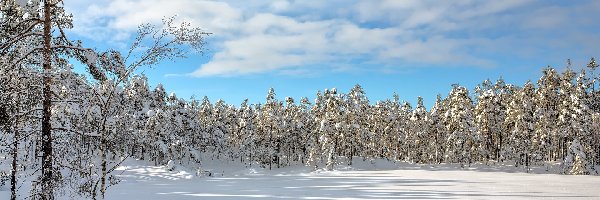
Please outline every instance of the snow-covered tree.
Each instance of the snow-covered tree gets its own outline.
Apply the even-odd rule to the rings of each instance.
[[[444,161],[445,144],[447,135],[447,131],[444,124],[444,118],[446,111],[445,100],[442,100],[441,95],[437,94],[436,101],[431,109],[430,113],[429,138],[427,138],[429,148],[430,152],[429,153],[431,158],[433,162],[438,164]]]
[[[1,26],[0,54],[6,62],[13,66],[22,65],[36,66],[43,80],[41,94],[42,103],[41,138],[42,149],[41,164],[41,173],[38,184],[34,188],[33,194],[38,198],[52,199],[61,177],[54,161],[53,144],[51,120],[52,115],[51,111],[52,102],[55,98],[52,93],[52,89],[58,85],[53,83],[57,65],[59,61],[70,54],[77,54],[82,47],[74,45],[65,37],[63,28],[72,27],[71,18],[65,12],[59,0],[25,1],[6,0],[1,3]],[[60,30],[61,35],[52,34],[53,30]]]
[[[453,162],[470,165],[477,147],[476,145],[478,141],[476,135],[476,127],[474,122],[473,105],[468,90],[464,87],[455,85],[448,96],[448,105],[449,107],[445,114],[445,118],[446,130],[448,131],[448,135],[446,143],[446,162]]]
[[[489,80],[485,80],[482,84],[478,85],[475,90],[477,94],[477,104],[474,110],[478,133],[476,137],[480,142],[476,145],[477,147],[476,155],[478,160],[489,160],[491,159],[498,160],[506,156],[506,146],[504,145],[506,140],[508,130],[505,128],[506,108],[510,99],[510,95],[507,90],[508,86],[504,83],[503,79],[499,79],[496,84],[492,84]]]
[[[337,88],[333,88],[330,90],[325,90],[324,95],[324,112],[323,117],[319,119],[320,123],[319,131],[320,133],[319,142],[320,140],[323,157],[327,158],[325,169],[332,170],[337,161],[336,158],[339,154],[337,151],[340,145],[340,141],[343,141],[344,134],[342,131],[344,126],[343,117],[343,107],[342,95],[337,93]]]
[[[574,139],[569,146],[567,153],[565,157],[563,165],[564,173],[566,174],[581,175],[596,174],[593,164],[589,162],[588,158],[585,153],[585,151],[579,140],[580,139]]]
[[[315,131],[316,124],[312,116],[311,109],[311,102],[306,96],[300,99],[299,112],[296,117],[296,122],[298,127],[301,134],[301,138],[299,142],[302,144],[302,155],[301,160],[303,164],[307,164],[310,157],[310,153],[313,146],[315,146],[314,141],[311,139],[314,134],[315,136],[314,130]]]
[[[550,161],[557,159],[555,139],[557,135],[558,110],[557,109],[559,101],[558,91],[559,83],[559,74],[552,68],[547,68],[543,70],[543,76],[537,81],[538,87],[536,91],[536,95],[534,99],[535,103],[535,110],[534,115],[535,125],[534,129],[535,129],[532,143],[533,149],[533,158],[535,161],[539,161],[543,160]]]
[[[282,138],[281,135],[281,128],[283,124],[282,119],[282,111],[283,105],[276,99],[276,95],[274,89],[270,88],[267,95],[265,104],[261,108],[261,112],[258,119],[259,132],[258,133],[258,147],[257,158],[261,159],[261,164],[269,166],[269,169],[272,169],[272,164],[274,163],[279,165],[280,153],[280,142]]]
[[[596,62],[595,58],[593,57],[592,57],[587,65],[587,68],[589,68],[591,77],[590,76],[587,85],[591,86],[592,89],[590,95],[589,108],[596,112],[600,112],[600,96],[598,96],[596,90],[595,91],[596,86],[596,82],[598,82],[598,77],[596,77],[595,73],[595,69],[599,66]]]
[[[535,87],[529,80],[522,88],[517,90],[511,101],[507,110],[507,116],[505,121],[509,126],[509,134],[507,146],[508,147],[507,154],[509,159],[514,160],[516,165],[524,165],[529,169],[532,153],[532,138],[534,134],[534,110],[535,106],[533,100],[535,93]]]
[[[11,199],[15,199],[19,198],[17,185],[24,179],[26,174],[25,170],[30,170],[39,167],[36,163],[37,159],[34,155],[36,147],[34,142],[35,136],[35,132],[41,128],[39,123],[41,98],[40,96],[41,92],[38,86],[41,85],[41,77],[36,75],[34,70],[21,64],[12,65],[2,56],[0,59],[0,153],[4,155],[0,162],[10,162],[10,181]]]
[[[369,101],[363,88],[357,83],[350,91],[347,96],[345,105],[347,106],[347,113],[344,115],[346,123],[346,140],[344,143],[346,151],[344,156],[346,156],[348,165],[352,165],[352,156],[361,155],[357,152],[365,148],[363,145],[366,144],[362,141],[365,141],[363,137],[369,131],[366,129],[367,125],[367,119],[369,108]]]
[[[436,149],[429,149],[432,147],[430,139],[432,138],[431,134],[430,125],[431,124],[429,114],[424,106],[422,97],[418,97],[417,104],[416,108],[414,109],[410,118],[410,127],[409,131],[414,135],[414,141],[410,141],[414,143],[414,148],[411,150],[415,152],[413,160],[414,162],[423,163],[427,163],[431,162],[434,158],[432,153]]]
[[[283,111],[282,115],[283,121],[281,136],[282,137],[281,142],[282,160],[283,166],[287,166],[294,162],[300,161],[303,153],[301,150],[304,145],[302,142],[302,127],[305,124],[299,119],[303,116],[300,111],[301,108],[295,103],[294,99],[290,97],[286,97],[286,104]]]
[[[568,146],[568,141],[571,141],[578,132],[579,128],[575,117],[576,117],[577,110],[575,110],[575,107],[578,102],[578,98],[575,94],[575,89],[574,80],[576,73],[569,68],[567,68],[560,77],[559,84],[559,99],[557,105],[558,114],[557,129],[557,134],[553,139],[553,143],[555,147],[559,146],[555,151],[556,156],[558,156],[558,159],[564,159]],[[581,97],[585,98],[584,96]]]
[[[239,138],[239,143],[241,155],[244,158],[241,160],[247,160],[250,165],[251,166],[254,161],[255,157],[256,141],[257,140],[256,135],[257,128],[256,125],[256,117],[255,110],[252,105],[248,105],[248,100],[246,99],[242,104],[239,109],[240,114],[239,119],[239,136],[236,138]]]
[[[324,116],[325,100],[320,90],[316,93],[316,97],[314,101],[314,105],[311,107],[312,121],[314,121],[315,127],[314,125],[313,129],[307,137],[309,156],[308,160],[306,164],[317,169],[319,164],[321,161],[321,157],[322,151],[321,151],[320,130],[321,126],[320,125],[321,120]]]

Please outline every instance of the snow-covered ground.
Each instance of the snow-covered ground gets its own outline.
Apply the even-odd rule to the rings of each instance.
[[[294,166],[271,170],[246,166],[238,162],[210,161],[203,162],[203,169],[212,173],[211,177],[197,175],[195,169],[189,169],[175,164],[175,170],[169,171],[166,166],[154,166],[144,161],[128,160],[115,172],[122,180],[119,184],[109,188],[106,199],[139,199],[143,200],[162,199],[342,199],[600,199],[600,176],[588,176],[558,175],[553,169],[559,168],[558,164],[535,168],[529,173],[524,173],[522,168],[516,168],[512,165],[492,164],[492,167],[480,164],[464,169],[457,165],[419,165],[378,160],[374,161],[355,159],[352,167],[342,164],[338,165],[334,171],[314,170],[303,166]],[[10,194],[6,185],[0,189],[0,199],[8,199]],[[27,196],[26,182],[21,189],[21,197]]]
[[[516,172],[520,169],[509,166],[481,167],[462,169],[456,166],[433,166],[398,164],[383,161],[359,163],[352,167],[339,167],[334,171],[312,171],[308,168],[299,166],[280,169],[268,170],[257,168],[246,168],[235,163],[215,163],[205,164],[205,170],[211,170],[213,177],[199,177],[191,170],[186,170],[179,166],[173,171],[169,171],[164,167],[149,166],[137,161],[133,161],[125,164],[120,171],[123,182],[110,188],[106,199],[141,199],[145,200],[158,199],[549,199],[600,199],[600,176],[578,176],[547,174],[535,174]]]

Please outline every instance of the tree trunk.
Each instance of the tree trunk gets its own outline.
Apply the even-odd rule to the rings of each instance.
[[[43,93],[43,105],[42,128],[42,175],[41,180],[42,188],[41,199],[54,199],[53,192],[53,153],[51,129],[51,87],[52,82],[51,75],[51,55],[52,57],[51,41],[52,37],[51,32],[51,4],[48,0],[44,0],[44,11],[43,34],[44,43],[43,54],[43,82],[44,86]]]
[[[348,163],[350,167],[352,164],[354,153],[354,141],[351,141],[350,152],[349,161]]]
[[[102,172],[101,179],[101,187],[100,189],[101,197],[103,200],[105,196],[106,186],[107,166],[106,151],[106,140],[104,134],[102,134],[101,137],[101,174]]]
[[[596,165],[600,165],[600,144],[599,146],[598,142],[600,142],[600,141],[596,141]]]
[[[502,148],[503,140],[502,134],[500,134],[499,137],[499,145],[497,149],[496,150],[496,161],[499,161],[501,156],[500,157],[500,152]]]
[[[17,177],[16,179],[17,173],[17,165],[18,153],[19,135],[18,131],[14,131],[14,136],[12,156],[12,161],[11,180],[11,200],[16,200],[17,196],[16,197],[16,193]]]
[[[267,148],[269,152],[268,151],[269,161],[269,170],[272,170],[273,157],[272,152],[272,128],[270,128],[269,135],[269,139],[268,148]]]

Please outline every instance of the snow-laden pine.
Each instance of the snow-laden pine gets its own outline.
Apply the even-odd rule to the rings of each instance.
[[[545,166],[560,163],[564,174],[597,174],[600,157],[600,98],[596,89],[595,60],[591,58],[588,71],[574,72],[569,66],[561,73],[550,67],[542,69],[543,75],[536,81],[519,85],[507,84],[501,79],[495,82],[486,80],[473,90],[459,85],[451,86],[446,96],[439,95],[433,107],[427,110],[420,97],[414,106],[395,95],[388,99],[370,101],[364,88],[357,84],[349,92],[332,88],[317,92],[313,102],[307,97],[299,99],[277,97],[274,87],[270,88],[264,100],[246,100],[239,106],[220,100],[211,102],[207,96],[199,100],[182,98],[173,93],[168,95],[163,84],[151,88],[147,76],[134,74],[139,67],[156,65],[162,60],[184,57],[189,49],[202,50],[206,33],[185,23],[176,26],[172,18],[166,19],[163,26],[142,25],[128,52],[109,50],[100,52],[92,48],[84,48],[81,41],[68,40],[64,30],[72,27],[71,16],[65,13],[60,0],[26,1],[5,0],[0,2],[0,155],[0,179],[11,191],[11,198],[51,199],[58,195],[89,198],[102,198],[110,186],[120,182],[113,172],[127,159],[143,160],[155,165],[171,168],[180,165],[196,168],[202,174],[203,159],[238,161],[248,166],[257,166],[271,169],[297,165],[307,165],[314,169],[334,170],[341,165],[352,165],[355,158],[371,162],[380,159],[425,164],[447,163],[460,165],[510,163],[527,172],[532,166]],[[83,64],[88,71],[83,74],[73,72],[73,61]]]

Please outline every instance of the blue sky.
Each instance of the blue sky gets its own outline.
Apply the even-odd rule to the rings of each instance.
[[[159,23],[163,17],[177,15],[177,20],[185,20],[214,34],[207,38],[207,51],[203,54],[190,54],[189,58],[163,63],[155,68],[143,70],[153,84],[162,83],[167,90],[187,99],[194,94],[198,99],[206,95],[212,100],[222,99],[231,104],[239,105],[246,97],[252,102],[263,102],[269,88],[274,87],[280,101],[288,95],[297,99],[304,96],[314,99],[316,91],[334,87],[345,93],[357,83],[363,86],[372,102],[392,97],[394,91],[402,99],[414,104],[418,96],[424,97],[427,108],[432,105],[437,94],[447,95],[453,83],[458,83],[472,89],[484,80],[502,77],[509,83],[520,84],[539,78],[542,68],[549,65],[563,70],[567,58],[573,59],[575,69],[580,69],[591,57],[600,55],[600,13],[600,1],[507,0],[491,1],[374,0],[370,1],[335,0],[326,1],[308,0],[299,1],[287,0],[266,1],[139,0],[66,0],[66,9],[74,15],[75,28],[70,31],[71,39],[82,39],[87,46],[94,46],[101,50],[111,48],[124,51],[134,36],[137,25],[144,23]]]

